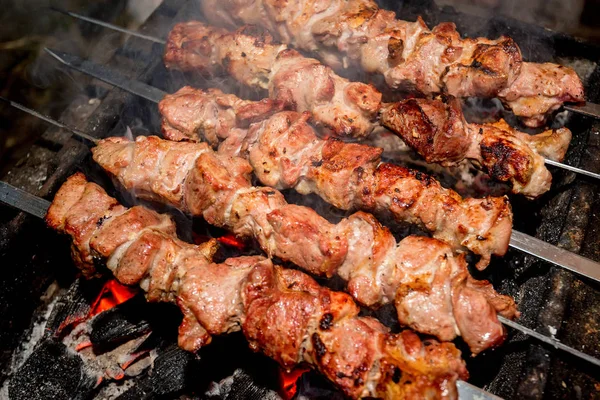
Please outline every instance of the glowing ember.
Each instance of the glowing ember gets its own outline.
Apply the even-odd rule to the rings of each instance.
[[[243,241],[237,238],[232,234],[227,234],[218,238],[216,240],[225,245],[237,248],[239,250],[245,250],[246,245]],[[198,245],[207,242],[210,238],[209,236],[203,235],[198,234],[193,232],[192,234],[194,243]]]
[[[308,367],[298,367],[288,372],[284,370],[285,369],[280,368],[279,373],[279,379],[281,388],[280,393],[285,400],[290,400],[296,395],[297,389],[297,382],[300,377],[306,372],[310,370]]]
[[[245,247],[245,243],[239,239],[237,238],[232,234],[228,234],[216,239],[221,243],[222,243],[226,245],[235,247],[240,250],[243,250]]]
[[[92,305],[90,310],[89,317],[92,317],[102,312],[112,308],[128,300],[137,294],[137,289],[120,284],[117,280],[111,279],[105,284],[100,293]]]
[[[75,347],[75,350],[78,352],[82,350],[90,347],[93,345],[91,341],[86,341],[79,344]]]

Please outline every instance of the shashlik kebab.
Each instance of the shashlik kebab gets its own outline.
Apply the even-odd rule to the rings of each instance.
[[[490,169],[489,165],[494,165],[494,162],[489,161],[490,158],[499,158],[494,154],[500,154],[500,157],[507,158],[509,157],[516,160],[520,159],[521,153],[525,153],[525,159],[531,158],[535,152],[543,156],[544,154],[536,143],[539,140],[528,140],[528,136],[511,128],[504,124],[500,124],[507,128],[497,132],[498,137],[494,141],[496,144],[502,141],[509,142],[504,145],[502,150],[498,151],[497,146],[493,147],[487,146],[482,149],[475,146],[478,142],[476,134],[470,134],[469,129],[465,130],[463,138],[454,138],[455,140],[460,140],[464,143],[473,142],[465,156],[475,162],[478,167],[482,167],[497,179],[511,180],[516,174],[518,179],[522,179],[529,174],[523,174],[518,171],[510,172],[506,170]],[[134,35],[160,43],[167,44],[163,40],[155,38],[149,38],[145,35],[132,31],[120,28],[116,26],[70,12],[58,10],[72,16],[113,29]],[[550,156],[544,160],[546,164],[566,169],[570,171],[600,179],[600,175],[589,171],[584,170],[561,163],[556,160],[560,157],[550,158]],[[570,133],[567,128],[563,128],[557,132],[552,134],[559,137],[561,141],[567,141],[570,137]],[[572,109],[575,109],[587,115],[591,112],[588,108],[592,108],[597,105],[592,104],[588,104],[584,106],[568,106]],[[412,131],[401,130],[396,123],[389,125],[398,129],[397,133],[403,137],[411,135]],[[541,162],[541,159],[537,158],[534,164],[539,168],[544,169]],[[481,164],[482,154],[487,155],[488,162]],[[436,161],[443,164],[453,163],[452,159],[451,161]],[[514,191],[517,192],[520,185],[513,186]],[[532,168],[531,163],[527,163],[527,168]],[[418,153],[424,150],[421,148],[417,148]],[[527,196],[532,197],[532,193],[525,193]],[[440,135],[436,134],[436,136],[444,136],[447,134],[443,133]],[[452,146],[452,142],[444,145]],[[507,132],[512,135],[507,137]],[[600,114],[594,116],[600,118]],[[425,101],[421,99],[421,104]],[[492,128],[492,133],[496,130]],[[492,134],[488,132],[488,137]],[[548,174],[547,171],[542,173]]]
[[[433,236],[452,244],[457,249],[463,247],[480,256],[478,264],[480,269],[488,265],[492,255],[504,256],[511,238],[512,229],[512,212],[507,197],[488,197],[483,199],[463,198],[452,190],[443,188],[436,180],[423,173],[387,163],[378,166],[375,162],[376,170],[369,176],[364,176],[364,183],[371,184],[363,194],[365,207],[377,205],[380,201],[386,206],[382,211],[387,212],[389,206],[395,208],[396,217],[410,223],[414,223],[432,232]],[[45,49],[51,54],[66,65],[123,88],[157,103],[164,99],[166,93],[143,83],[124,78],[105,68],[66,53]],[[261,101],[255,106],[261,110],[256,116],[250,115],[255,111],[249,111],[248,120],[270,114],[267,110],[271,107],[278,108],[275,102]],[[382,150],[368,147],[363,147],[367,152],[366,156],[372,157]],[[332,159],[322,169],[328,168],[333,161],[339,165],[345,159]],[[343,142],[329,141],[345,148],[358,148],[343,146]],[[553,247],[552,254],[556,254],[557,249]]]
[[[44,219],[47,215],[50,207],[52,203],[44,199],[28,193],[4,182],[0,180],[0,202],[7,204],[36,217]],[[595,365],[600,366],[600,360],[594,358],[588,355],[563,344],[557,340],[540,334],[515,322],[499,317],[502,322],[515,329],[548,344],[574,355]],[[486,399],[490,397],[488,393],[459,379],[456,383],[456,388],[461,399],[463,394],[468,398],[484,398]],[[201,246],[194,246],[202,253],[200,258],[209,256],[213,249],[212,244],[205,244]],[[157,296],[164,291],[164,287],[154,284],[151,301],[157,301]],[[127,268],[125,274],[119,275],[124,270],[117,265],[116,270],[122,281],[126,280],[128,276],[135,276],[130,274],[131,270]],[[149,292],[151,280],[143,279],[144,283],[144,291]],[[148,277],[156,277],[157,270],[152,268],[149,273]],[[89,275],[96,274],[95,269],[83,268]],[[100,258],[93,255],[92,260],[97,262]],[[429,341],[422,343],[426,346],[432,345]],[[143,207],[137,207],[144,211],[148,211]],[[48,119],[54,123],[60,124],[59,122]],[[75,260],[82,258],[76,257]],[[184,245],[189,246],[186,242]]]
[[[259,256],[231,258],[220,264],[212,263],[212,257],[217,248],[215,239],[197,246],[177,240],[175,225],[171,218],[140,206],[126,208],[113,199],[98,185],[88,182],[83,174],[77,173],[68,179],[59,190],[47,213],[46,220],[50,227],[72,237],[72,259],[88,278],[97,274],[97,261],[106,261],[106,265],[120,282],[127,285],[139,285],[146,293],[147,300],[177,303],[184,316],[179,332],[178,343],[183,349],[194,352],[211,342],[211,336],[242,331],[253,350],[263,352],[288,370],[301,363],[309,365],[325,376],[351,398],[372,397],[391,399],[457,398],[456,380],[467,378],[468,374],[458,349],[452,343],[439,343],[431,339],[423,341],[412,331],[407,330],[394,335],[376,319],[358,316],[359,308],[348,295],[322,287],[306,274],[274,265],[270,260]]]
[[[530,197],[536,197],[550,189],[551,176],[544,164],[544,159],[533,144],[538,139],[528,139],[529,135],[488,125],[466,124],[458,100],[412,99],[390,104],[380,103],[381,94],[370,86],[341,78],[316,60],[305,57],[297,52],[272,43],[270,34],[258,32],[252,27],[244,27],[232,33],[196,22],[177,24],[171,32],[165,53],[165,64],[170,68],[199,69],[210,73],[222,68],[245,85],[260,89],[268,89],[271,100],[282,102],[285,107],[301,112],[310,111],[317,126],[332,127],[339,137],[347,127],[363,125],[370,120],[368,131],[359,127],[360,132],[370,133],[379,123],[398,135],[428,161],[448,166],[467,158],[473,161],[494,179],[511,183],[514,192]],[[567,128],[554,132],[566,151],[572,134]],[[550,152],[556,161],[562,160],[564,153]],[[514,165],[504,168],[497,165],[508,162]],[[369,109],[369,115],[353,111]]]
[[[596,281],[600,281],[600,263],[594,261],[531,236],[515,230],[511,230],[509,246],[520,251]],[[126,78],[104,67],[65,53],[61,53],[62,58],[52,51],[45,50],[67,65],[137,95],[145,98],[158,104],[167,94],[160,90],[141,82]],[[55,125],[73,132],[78,137],[88,137],[90,136],[80,131],[53,120],[15,102],[0,97],[0,100],[5,101],[9,104]]]
[[[446,166],[457,165],[466,158],[471,158],[486,165],[498,180],[511,182],[514,191],[533,197],[550,189],[551,175],[543,165],[542,153],[547,158],[561,159],[567,150],[571,135],[569,129],[550,130],[535,136],[515,132],[503,121],[493,124],[467,124],[456,101],[427,101],[423,103],[416,99],[395,103],[383,123],[395,126],[401,126],[403,131],[408,133],[404,140],[429,162],[438,162]],[[225,147],[239,146],[246,134],[244,129],[252,122],[276,119],[276,114],[281,113],[282,103],[274,101],[246,101],[216,89],[206,91],[185,87],[163,99],[159,106],[163,119],[163,132],[170,140],[193,140],[204,139],[214,146],[220,141],[227,140]],[[279,156],[299,162],[318,159],[318,148],[305,149],[296,144],[295,151],[301,151],[304,155],[299,158],[290,153]],[[337,200],[333,204],[344,209],[359,205]],[[310,138],[310,143],[326,143],[314,132]],[[300,119],[297,112],[284,112],[294,120]],[[305,114],[301,124],[306,126],[309,115]],[[354,146],[338,143],[339,148],[350,148]],[[362,146],[362,150],[376,151],[372,147]],[[308,172],[296,180],[307,179]],[[282,164],[280,168],[285,168],[287,164]],[[514,140],[519,135],[520,140]]]
[[[391,303],[395,305],[400,323],[444,340],[451,340],[460,334],[474,354],[499,344],[504,340],[505,331],[496,314],[511,318],[518,316],[513,298],[496,293],[488,281],[475,281],[468,272],[463,255],[455,256],[447,243],[431,238],[410,236],[397,243],[392,234],[370,214],[358,212],[333,225],[310,208],[287,203],[282,194],[274,188],[250,186],[251,165],[241,158],[216,154],[206,143],[175,142],[153,137],[140,136],[134,141],[119,137],[103,139],[92,149],[93,159],[125,188],[141,198],[173,206],[192,215],[201,216],[210,224],[228,229],[239,237],[255,239],[266,254],[290,261],[313,275],[330,277],[336,274],[347,282],[347,291],[364,306],[375,307]]]
[[[50,204],[47,200],[37,197],[5,183],[0,180],[0,202],[6,203],[26,212],[44,219]],[[588,355],[561,343],[555,339],[547,337],[506,318],[500,315],[496,316],[502,323],[507,325],[554,347],[562,350],[574,355],[595,365],[600,365],[600,361]],[[92,136],[36,112],[22,105],[0,97],[4,101],[17,108],[61,128],[66,129],[84,140],[97,144],[99,140]],[[572,253],[566,252],[556,247],[552,251],[561,258],[567,257],[575,260],[579,259],[579,264],[585,264],[587,268],[594,268],[584,274],[590,278],[597,279],[594,273],[597,269],[598,264]],[[534,238],[528,238],[529,242],[533,241],[536,246],[547,247],[549,245]],[[518,234],[519,237],[524,235]]]
[[[313,0],[289,0],[284,2],[269,0],[204,0],[200,3],[208,22],[232,29],[245,24],[255,24],[271,31],[284,43],[317,54],[320,59],[335,69],[360,68],[368,73],[382,76],[389,87],[396,89],[408,89],[427,95],[443,93],[458,97],[497,97],[529,126],[535,127],[544,124],[549,114],[561,107],[564,102],[584,102],[583,85],[573,69],[556,64],[523,62],[519,47],[511,38],[504,36],[494,40],[483,38],[461,38],[453,23],[442,23],[430,30],[420,17],[414,22],[398,20],[394,12],[380,9],[374,0],[331,0],[318,2]]]

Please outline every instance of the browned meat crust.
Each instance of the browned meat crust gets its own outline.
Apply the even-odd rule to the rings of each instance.
[[[523,122],[530,127],[536,127],[544,124],[549,114],[558,109],[566,102],[584,102],[584,89],[581,81],[573,69],[552,63],[523,63],[520,73],[512,85],[502,90],[498,95],[505,105],[517,115],[521,117]]]
[[[273,44],[271,35],[254,27],[244,27],[232,33],[209,27],[199,22],[189,22],[176,25],[171,32],[165,54],[165,64],[170,68],[185,70],[197,70],[213,72],[223,69],[240,82],[254,88],[268,90],[272,100],[280,102],[285,106],[301,112],[310,110],[316,123],[338,137],[363,138],[369,135],[377,125],[376,121],[381,103],[381,94],[373,86],[358,82],[351,82],[339,76],[315,59],[304,57],[295,50],[287,49],[285,45]]]
[[[307,121],[310,115],[293,112],[280,112],[259,123],[255,123],[247,130],[237,128],[235,121],[227,120],[233,124],[221,131],[219,153],[245,156],[252,166],[256,175],[263,184],[281,189],[294,188],[303,194],[314,193],[341,209],[359,209],[391,215],[398,220],[417,224],[433,233],[434,237],[449,242],[455,249],[466,248],[482,256],[479,266],[483,268],[487,265],[492,254],[503,255],[507,248],[511,230],[512,214],[506,198],[463,199],[455,192],[442,188],[438,182],[426,175],[380,161],[381,149],[333,140],[321,140]],[[207,114],[203,107],[192,113],[187,105],[183,114],[178,93],[165,98],[160,104],[163,121],[163,132],[167,138],[175,140],[182,136],[191,141],[205,140],[203,121],[199,116]],[[195,95],[204,99],[190,102],[209,108],[213,119],[222,121],[232,112],[230,108],[219,106],[218,92],[214,90],[208,93],[196,89]],[[191,97],[193,89],[184,87],[185,98]],[[182,127],[174,133],[174,126]],[[208,140],[213,141],[211,132]],[[456,134],[457,141],[463,140]]]
[[[439,343],[433,340],[422,341],[410,330],[393,335],[375,319],[358,316],[359,309],[348,295],[323,288],[306,274],[272,265],[270,260],[259,257],[244,257],[228,259],[222,265],[211,262],[216,246],[215,240],[196,246],[176,239],[174,224],[170,218],[142,207],[127,209],[108,196],[99,186],[87,182],[83,174],[76,174],[67,180],[58,192],[46,218],[51,227],[72,237],[74,260],[86,275],[94,275],[93,258],[103,259],[119,281],[128,285],[140,285],[147,293],[148,301],[167,301],[176,303],[185,315],[179,333],[179,344],[184,350],[195,351],[209,343],[212,336],[242,330],[254,351],[261,351],[289,369],[300,363],[306,363],[323,374],[351,398],[376,397],[391,399],[456,398],[456,379],[466,379],[468,375],[458,350],[451,343]]]
[[[214,154],[205,144],[179,143],[162,140],[156,137],[138,137],[135,143],[119,137],[102,140],[93,150],[94,159],[107,171],[116,177],[126,189],[132,190],[141,197],[172,205],[192,214],[202,216],[211,224],[227,228],[239,236],[255,238],[267,254],[291,261],[312,274],[330,277],[336,273],[348,282],[348,290],[360,303],[374,307],[395,301],[401,323],[445,340],[451,340],[463,330],[479,330],[485,333],[475,339],[468,334],[471,350],[475,353],[503,342],[504,331],[496,316],[493,298],[500,296],[513,304],[502,313],[511,318],[517,314],[513,299],[485,290],[465,290],[471,280],[463,257],[453,256],[451,247],[443,242],[429,238],[409,237],[397,243],[389,231],[380,225],[372,215],[360,211],[334,226],[310,208],[288,204],[277,189],[250,186],[249,175],[253,168],[241,158]],[[169,180],[169,190],[162,189],[165,182],[156,171],[174,170],[171,160],[188,160],[177,164],[177,182]],[[371,192],[378,197],[386,196],[374,185]],[[464,322],[467,318],[477,320],[476,328]],[[433,302],[440,307],[418,307]],[[392,182],[397,179],[382,170]],[[480,313],[480,317],[471,316],[473,311]],[[462,321],[455,318],[456,314],[463,315]],[[468,301],[457,300],[466,296]],[[491,285],[485,281],[482,287]]]
[[[318,54],[319,58],[336,70],[358,66],[368,73],[382,75],[390,87],[415,90],[426,95],[444,93],[458,97],[498,97],[530,126],[538,126],[544,123],[549,114],[566,102],[583,102],[584,98],[582,83],[572,69],[553,64],[540,64],[523,62],[519,48],[513,40],[507,37],[491,40],[484,38],[461,38],[453,23],[443,23],[430,30],[420,18],[414,23],[396,19],[395,13],[380,9],[374,0],[329,0],[325,1],[307,0],[205,0],[200,3],[208,20],[214,24],[234,28],[243,24],[254,24],[265,27],[276,34],[278,39],[297,48]]]
[[[552,178],[545,166],[543,155],[559,161],[563,158],[570,142],[571,134],[567,128],[547,131],[537,135],[529,135],[515,130],[503,121],[492,124],[466,124],[458,99],[452,98],[430,100],[426,99],[411,99],[392,104],[382,112],[381,123],[400,136],[403,140],[427,161],[449,166],[455,165],[465,159],[469,159],[482,167],[493,179],[511,183],[513,191],[531,198],[537,197],[549,190]]]
[[[468,158],[484,169],[492,178],[512,184],[513,191],[534,198],[550,189],[551,176],[531,140],[522,140],[523,135],[489,126],[470,126],[464,120],[458,100],[451,97],[447,102],[427,99],[410,99],[381,108],[381,94],[371,87],[360,83],[352,83],[336,75],[316,60],[304,57],[294,51],[273,44],[270,35],[251,36],[257,32],[247,27],[230,34],[194,21],[177,26],[171,33],[173,43],[185,43],[186,31],[203,31],[213,47],[201,61],[194,57],[194,64],[185,64],[186,69],[202,61],[204,69],[221,65],[232,75],[245,84],[269,90],[271,98],[278,104],[297,111],[310,111],[316,124],[328,128],[337,136],[363,138],[371,132],[375,125],[375,116],[380,109],[381,124],[402,137],[404,141],[430,162],[450,166]],[[165,58],[168,65],[175,65],[184,46],[177,52],[167,51]],[[497,54],[497,47],[486,47],[475,52],[489,55],[496,65],[503,64],[490,54]],[[537,87],[539,93],[551,99],[558,89],[547,90]],[[553,75],[549,72],[542,76],[559,76],[567,68],[557,68]],[[203,106],[203,113],[215,114],[215,108]],[[170,138],[180,140],[179,129],[170,134]],[[207,131],[207,141],[214,144],[214,135]],[[168,99],[190,106],[191,101],[179,102],[177,96]],[[240,106],[230,105],[230,115]],[[207,94],[215,99],[228,96]],[[216,123],[209,115],[207,125]],[[230,116],[227,121],[233,123],[234,119]],[[516,103],[517,94],[511,96]],[[554,71],[548,67],[543,71]],[[251,109],[260,107],[247,105]],[[539,77],[538,82],[546,82]],[[493,76],[486,72],[485,77]]]

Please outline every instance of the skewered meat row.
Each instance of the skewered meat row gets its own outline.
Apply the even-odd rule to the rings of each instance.
[[[571,140],[571,132],[566,128],[547,131],[537,135],[529,135],[515,130],[503,121],[493,124],[470,124],[466,123],[457,99],[439,100],[411,99],[396,103],[389,107],[382,120],[382,124],[388,126],[429,163],[438,163],[444,166],[455,166],[466,158],[483,165],[493,179],[511,183],[513,191],[533,198],[545,193],[551,186],[551,176],[544,164],[542,155],[555,160],[562,160]],[[282,108],[281,102],[263,100],[259,102],[246,101],[214,89],[204,91],[185,86],[174,94],[166,96],[159,106],[163,119],[163,132],[170,140],[198,140],[198,135],[215,147],[222,140],[228,139],[225,147],[240,145],[247,133],[242,129],[248,126],[250,121],[258,122],[260,118],[269,119]],[[336,204],[336,206],[346,209],[353,204]],[[266,111],[269,105],[274,112]]]
[[[420,17],[414,22],[398,20],[394,12],[380,9],[374,0],[331,0],[319,2],[311,0],[289,0],[284,2],[269,0],[205,0],[201,2],[206,17],[211,23],[232,28],[245,24],[256,24],[274,32],[281,41],[300,49],[316,53],[327,64],[336,69],[358,67],[371,74],[381,75],[392,89],[414,90],[426,95],[443,93],[458,97],[497,97],[528,125],[533,127],[542,125],[550,113],[566,102],[584,102],[583,85],[574,70],[556,64],[523,62],[520,50],[512,39],[504,36],[494,40],[483,38],[461,38],[453,23],[442,23],[430,30]]]
[[[196,351],[210,342],[212,336],[241,330],[255,351],[261,351],[289,370],[299,363],[309,364],[338,386],[345,394],[353,398],[376,397],[391,399],[456,398],[456,379],[466,379],[468,374],[459,352],[452,343],[439,343],[433,340],[422,341],[411,330],[392,335],[386,327],[373,318],[358,316],[359,309],[348,295],[323,288],[303,272],[280,268],[264,257],[247,257],[231,258],[220,264],[212,263],[212,257],[217,247],[215,240],[199,245],[191,245],[177,239],[175,225],[171,218],[140,206],[125,208],[95,184],[87,182],[83,174],[76,174],[67,180],[57,193],[46,217],[49,226],[72,237],[72,254],[77,265],[87,277],[97,274],[95,262],[102,259],[121,283],[142,286],[148,300],[177,303],[184,316],[179,332],[179,345],[185,350]]]
[[[271,188],[251,186],[249,176],[252,169],[244,159],[215,154],[205,143],[170,142],[156,137],[138,137],[135,142],[122,138],[110,138],[103,140],[92,150],[95,161],[118,180],[126,189],[134,191],[137,196],[171,205],[191,214],[201,216],[211,224],[228,229],[239,237],[254,238],[268,255],[291,261],[306,271],[316,275],[330,277],[336,274],[347,281],[347,290],[359,302],[371,308],[394,302],[401,323],[444,340],[451,340],[460,334],[474,353],[501,343],[505,334],[503,327],[497,319],[496,312],[512,319],[518,314],[513,299],[495,292],[487,281],[474,281],[467,272],[464,256],[455,257],[446,243],[430,238],[411,236],[397,243],[389,231],[380,225],[372,215],[359,211],[334,226],[310,208],[287,203],[280,192]]]
[[[292,112],[280,112],[261,122],[253,124],[250,130],[239,128],[247,125],[240,118],[254,115],[252,103],[214,89],[207,92],[187,87],[174,94],[165,97],[159,106],[163,119],[163,133],[168,139],[197,141],[205,139],[215,148],[222,140],[218,152],[247,157],[261,183],[281,189],[294,188],[302,194],[315,193],[328,202],[341,209],[361,209],[392,216],[396,220],[414,223],[431,232],[433,236],[450,244],[456,249],[466,248],[481,256],[478,267],[483,268],[488,265],[491,255],[505,255],[512,229],[512,214],[507,198],[489,197],[484,199],[462,198],[455,192],[444,188],[430,176],[392,164],[380,162],[381,149],[359,144],[319,139],[307,120],[309,115]],[[258,102],[256,111],[264,114],[264,103]]]
[[[310,111],[319,125],[338,137],[361,138],[367,137],[377,125],[377,119],[381,104],[382,94],[371,85],[359,82],[352,82],[335,74],[332,70],[315,59],[308,58],[282,44],[274,44],[270,34],[255,27],[245,27],[235,32],[230,32],[205,25],[200,22],[189,22],[176,25],[171,32],[167,41],[164,59],[168,68],[186,71],[199,71],[205,74],[212,74],[224,69],[237,80],[249,87],[268,90],[271,98],[300,112]]]
[[[259,88],[268,88],[271,99],[281,107],[313,112],[313,119],[318,125],[331,127],[339,122],[345,123],[332,130],[339,135],[350,132],[346,130],[348,124],[369,128],[356,130],[368,134],[377,125],[372,114],[369,118],[370,124],[362,124],[367,120],[352,113],[356,104],[365,104],[356,91],[348,89],[354,84],[336,75],[329,69],[313,59],[306,58],[294,51],[281,50],[281,46],[271,44],[271,38],[266,34],[256,36],[256,31],[246,27],[232,33],[209,27],[197,22],[183,24],[173,29],[165,57],[168,66],[185,65],[212,71],[219,65],[223,66],[241,82]],[[466,158],[471,159],[494,179],[511,183],[514,191],[529,197],[536,197],[548,190],[551,183],[551,176],[544,164],[543,158],[538,155],[525,134],[517,134],[511,129],[504,130],[484,125],[480,135],[480,127],[467,125],[457,100],[450,98],[451,107],[445,106],[442,101],[422,99],[403,101],[389,105],[381,105],[380,94],[376,102],[369,102],[369,109],[380,110],[382,124],[401,137],[429,161],[449,165]],[[362,93],[376,93],[375,88],[356,82]],[[202,33],[201,40],[178,32],[192,29],[197,34]],[[402,117],[398,110],[412,110],[412,121]],[[570,132],[564,127],[562,138],[568,146]],[[430,155],[432,147],[441,148],[435,158]],[[206,41],[201,47],[206,50],[201,54],[193,48]],[[364,99],[375,99],[370,95],[364,95]],[[416,121],[419,129],[425,131],[415,132]]]

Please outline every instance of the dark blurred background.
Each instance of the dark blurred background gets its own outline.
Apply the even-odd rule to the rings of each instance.
[[[68,105],[77,100],[85,86],[86,81],[72,79],[69,71],[60,68],[42,52],[44,46],[60,48],[86,57],[93,54],[96,60],[102,59],[102,53],[111,54],[106,50],[116,48],[127,36],[79,22],[49,9],[51,5],[80,13],[134,29],[143,22],[162,0],[0,0],[0,95],[15,100],[56,118]],[[434,0],[441,7],[448,6],[467,13],[482,16],[500,14],[600,43],[600,0]],[[0,103],[0,178],[4,179],[12,166],[27,159],[30,144],[45,130],[46,124]],[[85,118],[88,111],[94,109],[88,104],[82,104],[80,118]],[[94,94],[87,93],[80,101],[87,103],[94,102]]]

